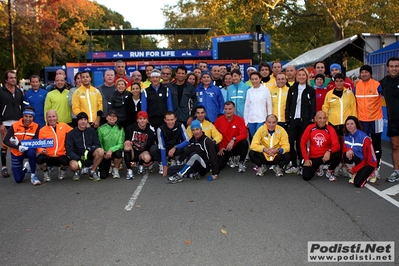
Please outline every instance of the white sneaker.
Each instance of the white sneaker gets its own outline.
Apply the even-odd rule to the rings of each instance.
[[[239,162],[238,165],[238,172],[241,173],[245,173],[246,169],[246,166],[244,162]]]
[[[323,166],[324,165],[320,166],[316,173],[316,175],[321,177],[322,176],[324,175],[324,171]]]
[[[39,180],[37,175],[35,174],[31,174],[31,182],[34,186],[38,185],[42,185],[41,184],[40,180]]]
[[[234,157],[233,156],[229,158],[228,165],[232,168],[236,167],[235,166]]]
[[[117,178],[119,179],[120,177],[119,169],[115,167],[112,169],[112,176],[114,179]]]
[[[47,170],[48,171],[43,171],[43,181],[45,182],[49,182],[51,181],[51,177],[49,171]]]
[[[134,179],[134,174],[132,169],[128,169],[127,172],[127,174],[126,179],[129,180]]]
[[[161,162],[159,165],[159,174],[162,175],[163,175],[163,166]]]
[[[60,166],[59,168],[58,179],[61,180],[63,180],[66,176],[66,171],[62,169],[61,168]]]
[[[31,174],[31,168],[29,162],[30,161],[26,161],[24,164],[24,166],[23,170],[26,169],[26,173],[29,174]]]
[[[337,179],[334,174],[334,171],[327,171],[326,174],[326,176],[329,180],[330,181],[332,182],[337,180]]]
[[[279,177],[283,176],[283,169],[277,165],[273,165],[273,171],[274,171],[276,176]]]
[[[286,169],[285,172],[286,173],[288,174],[295,173],[295,174],[298,173],[298,167],[291,166],[291,167]]]
[[[267,170],[267,167],[265,165],[261,165],[261,166],[257,168],[256,172],[256,176],[264,176],[264,174]]]

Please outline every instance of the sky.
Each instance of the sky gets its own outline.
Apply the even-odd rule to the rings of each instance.
[[[94,0],[98,3],[107,7],[113,11],[119,13],[123,16],[125,20],[130,22],[133,28],[146,29],[164,29],[165,18],[163,16],[161,9],[166,5],[172,5],[176,4],[179,0]],[[166,43],[162,43],[161,47]]]

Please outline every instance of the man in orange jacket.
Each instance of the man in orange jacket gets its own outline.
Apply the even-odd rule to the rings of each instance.
[[[67,133],[73,129],[67,124],[62,122],[58,122],[58,113],[54,110],[49,110],[46,114],[47,125],[41,128],[39,132],[39,139],[54,139],[54,146],[45,148],[38,148],[37,150],[39,154],[36,158],[36,162],[43,171],[43,179],[46,183],[51,181],[51,174],[49,170],[52,169],[52,166],[59,166],[58,179],[63,180],[65,177],[65,171],[69,164],[69,160],[66,154],[65,142]]]

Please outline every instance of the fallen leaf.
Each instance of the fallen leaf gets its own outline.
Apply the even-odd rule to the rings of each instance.
[[[69,228],[71,226],[69,225],[65,225],[64,228]]]
[[[360,194],[360,191],[356,191],[356,193]]]
[[[223,229],[221,229],[221,233],[227,235],[227,231]]]
[[[194,202],[194,200],[189,200],[189,202]]]
[[[216,196],[220,196],[220,194],[216,194]]]
[[[141,205],[137,205],[134,207],[139,208],[141,207]]]
[[[192,244],[192,242],[188,240],[184,240],[184,243],[188,245]]]

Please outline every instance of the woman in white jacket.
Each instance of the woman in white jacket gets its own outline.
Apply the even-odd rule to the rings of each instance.
[[[247,91],[247,93],[244,111],[244,119],[247,127],[248,127],[251,139],[255,134],[257,129],[263,125],[268,114],[272,114],[272,104],[271,95],[269,89],[261,85],[262,77],[259,72],[252,72],[250,78],[252,83],[252,87]]]

